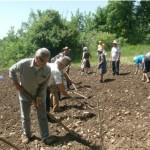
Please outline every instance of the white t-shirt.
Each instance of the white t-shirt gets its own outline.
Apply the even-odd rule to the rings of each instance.
[[[120,49],[117,47],[112,47],[111,52],[112,61],[116,61],[120,59]]]
[[[50,86],[52,83],[54,78],[55,83],[57,84],[61,84],[63,82],[63,78],[61,77],[63,77],[63,73],[58,69],[58,64],[56,63],[48,63],[46,64],[50,67],[51,71],[52,78],[50,78],[48,82],[48,86]]]

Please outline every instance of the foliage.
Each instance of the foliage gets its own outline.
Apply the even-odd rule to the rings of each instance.
[[[107,8],[107,23],[108,31],[117,35],[117,37],[123,37],[127,39],[129,43],[130,42],[133,42],[132,38],[135,33],[134,28],[135,30],[135,22],[134,5],[134,1],[109,1],[109,4]]]
[[[149,42],[148,37],[150,36],[146,35],[150,33],[150,1],[142,0],[141,2],[140,0],[140,5],[138,5],[136,10],[137,12],[136,11],[136,16],[137,20],[136,18],[137,24],[137,32],[138,32],[140,36],[138,37],[141,37],[141,41],[143,41],[149,43],[148,40]],[[146,40],[146,41],[143,40],[147,39]]]
[[[1,60],[1,66],[8,66],[19,59],[26,57],[33,56],[35,52],[36,49],[42,47],[46,47],[51,51],[52,55],[53,56],[60,52],[63,47],[67,45],[68,46],[73,49],[77,45],[77,41],[78,31],[72,27],[72,28],[64,22],[64,21],[60,16],[58,12],[52,10],[48,10],[41,12],[40,10],[36,13],[31,12],[30,18],[28,23],[22,25],[22,28],[15,34],[13,30],[11,30],[7,37],[1,42],[1,51],[0,51],[2,59]]]
[[[95,62],[97,61],[97,49],[98,41],[102,40],[101,41],[105,44],[105,49],[106,51],[110,51],[112,45],[111,44],[115,37],[115,35],[107,33],[94,31],[89,31],[91,32],[82,32],[80,35],[80,43],[81,41],[80,45],[82,46],[80,49],[80,53],[82,53],[82,48],[85,46],[87,46],[92,56],[92,61]]]
[[[126,60],[127,57],[132,57],[137,51],[143,53],[149,49],[148,46],[143,45],[140,47],[136,43],[149,44],[150,42],[150,1],[141,0],[140,2],[130,1],[109,1],[107,6],[103,8],[98,6],[96,12],[94,13],[89,12],[88,14],[82,13],[78,9],[74,15],[73,13],[69,21],[64,18],[60,15],[58,11],[52,10],[46,10],[44,11],[38,10],[35,12],[31,11],[29,18],[27,22],[23,22],[21,27],[16,33],[13,27],[9,29],[7,36],[0,40],[0,67],[5,67],[9,66],[13,63],[22,58],[27,57],[33,57],[36,49],[42,47],[47,47],[51,51],[52,57],[61,51],[64,46],[68,46],[72,49],[71,54],[74,62],[78,62],[81,58],[82,50],[83,46],[87,46],[89,49],[92,56],[92,61],[96,61],[97,56],[96,54],[97,46],[99,39],[105,43],[105,50],[109,53],[113,39],[114,40],[115,38],[123,49],[123,54]],[[136,45],[129,45],[134,44]]]
[[[93,18],[95,29],[98,29],[96,30],[101,31],[106,32],[107,31],[107,27],[106,23],[107,21],[107,17],[106,8],[102,8],[98,7],[94,16],[94,20]]]
[[[133,64],[133,57],[137,55],[143,54],[147,54],[145,53],[149,52],[149,45],[144,44],[140,45],[142,44],[135,45],[131,45],[127,44],[122,47],[121,48],[122,53],[121,62],[127,64]]]

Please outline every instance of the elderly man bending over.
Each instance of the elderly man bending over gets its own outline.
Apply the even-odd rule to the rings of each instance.
[[[69,65],[71,61],[70,57],[66,56],[62,57],[58,59],[57,60],[55,63],[50,63],[46,64],[48,65],[50,69],[55,82],[57,88],[54,89],[56,90],[58,89],[58,93],[59,91],[61,95],[62,94],[67,97],[71,97],[67,92],[65,89],[65,87],[63,81],[63,76],[66,76],[67,80],[69,80],[69,82],[73,82],[68,78],[67,79],[67,75],[65,73],[64,69]],[[52,101],[53,105],[52,103],[53,107],[53,111],[57,111],[59,108],[59,101],[58,97],[56,93],[57,91],[55,91],[55,95],[56,95],[54,99]],[[49,94],[47,96],[47,100],[46,98],[47,102],[46,102],[47,104],[47,113],[49,113],[50,109]],[[50,88],[51,86],[51,81],[49,78],[48,85]]]
[[[12,79],[15,86],[18,92],[19,96],[20,107],[21,113],[22,128],[23,132],[22,137],[22,141],[23,143],[27,143],[29,142],[31,138],[30,121],[30,113],[32,102],[36,106],[37,110],[38,121],[40,129],[40,133],[42,138],[42,140],[45,144],[49,144],[53,143],[53,139],[47,138],[49,137],[48,124],[46,113],[46,103],[45,105],[46,99],[46,94],[47,82],[50,76],[50,69],[46,65],[49,59],[50,55],[50,53],[48,49],[44,48],[41,48],[36,51],[35,56],[34,58],[29,58],[23,59],[18,62],[12,66],[9,70],[9,77]]]

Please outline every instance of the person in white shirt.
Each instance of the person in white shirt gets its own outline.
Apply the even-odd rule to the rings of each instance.
[[[60,92],[60,94],[62,94],[67,97],[71,97],[67,92],[65,89],[64,83],[63,80],[63,76],[65,76],[65,74],[64,70],[71,62],[71,61],[70,57],[66,56],[62,57],[58,59],[57,60],[55,63],[47,63],[47,64],[51,71],[51,73],[53,77],[53,79],[50,78],[49,82],[48,80],[48,87],[50,87],[55,84],[52,83],[54,78],[55,83],[57,88],[53,89],[55,90],[55,94],[58,92]],[[57,95],[57,97],[55,96],[55,100],[54,98],[52,103],[53,107],[53,111],[57,111],[59,108],[59,99]],[[49,112],[50,111],[49,106],[50,108],[50,103],[47,97],[47,112]]]
[[[67,46],[65,46],[62,50],[62,52],[61,52],[55,56],[56,57],[51,58],[51,63],[53,63],[57,61],[57,59],[61,58],[62,57],[67,56],[71,58],[71,49]],[[69,76],[69,74],[71,67],[71,62],[69,65],[64,68],[66,68],[66,72]],[[68,80],[64,78],[64,79],[67,83],[66,82],[67,85],[68,90],[70,87],[70,82],[67,82]]]
[[[112,64],[112,69],[113,75],[119,75],[119,71],[120,61],[120,54],[121,56],[120,49],[119,48],[116,40],[114,40],[112,44],[113,44],[111,51],[111,59],[110,57]]]

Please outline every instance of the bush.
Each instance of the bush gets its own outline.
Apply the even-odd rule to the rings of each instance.
[[[145,38],[145,42],[143,43],[148,44],[150,43],[150,34],[147,34]]]

